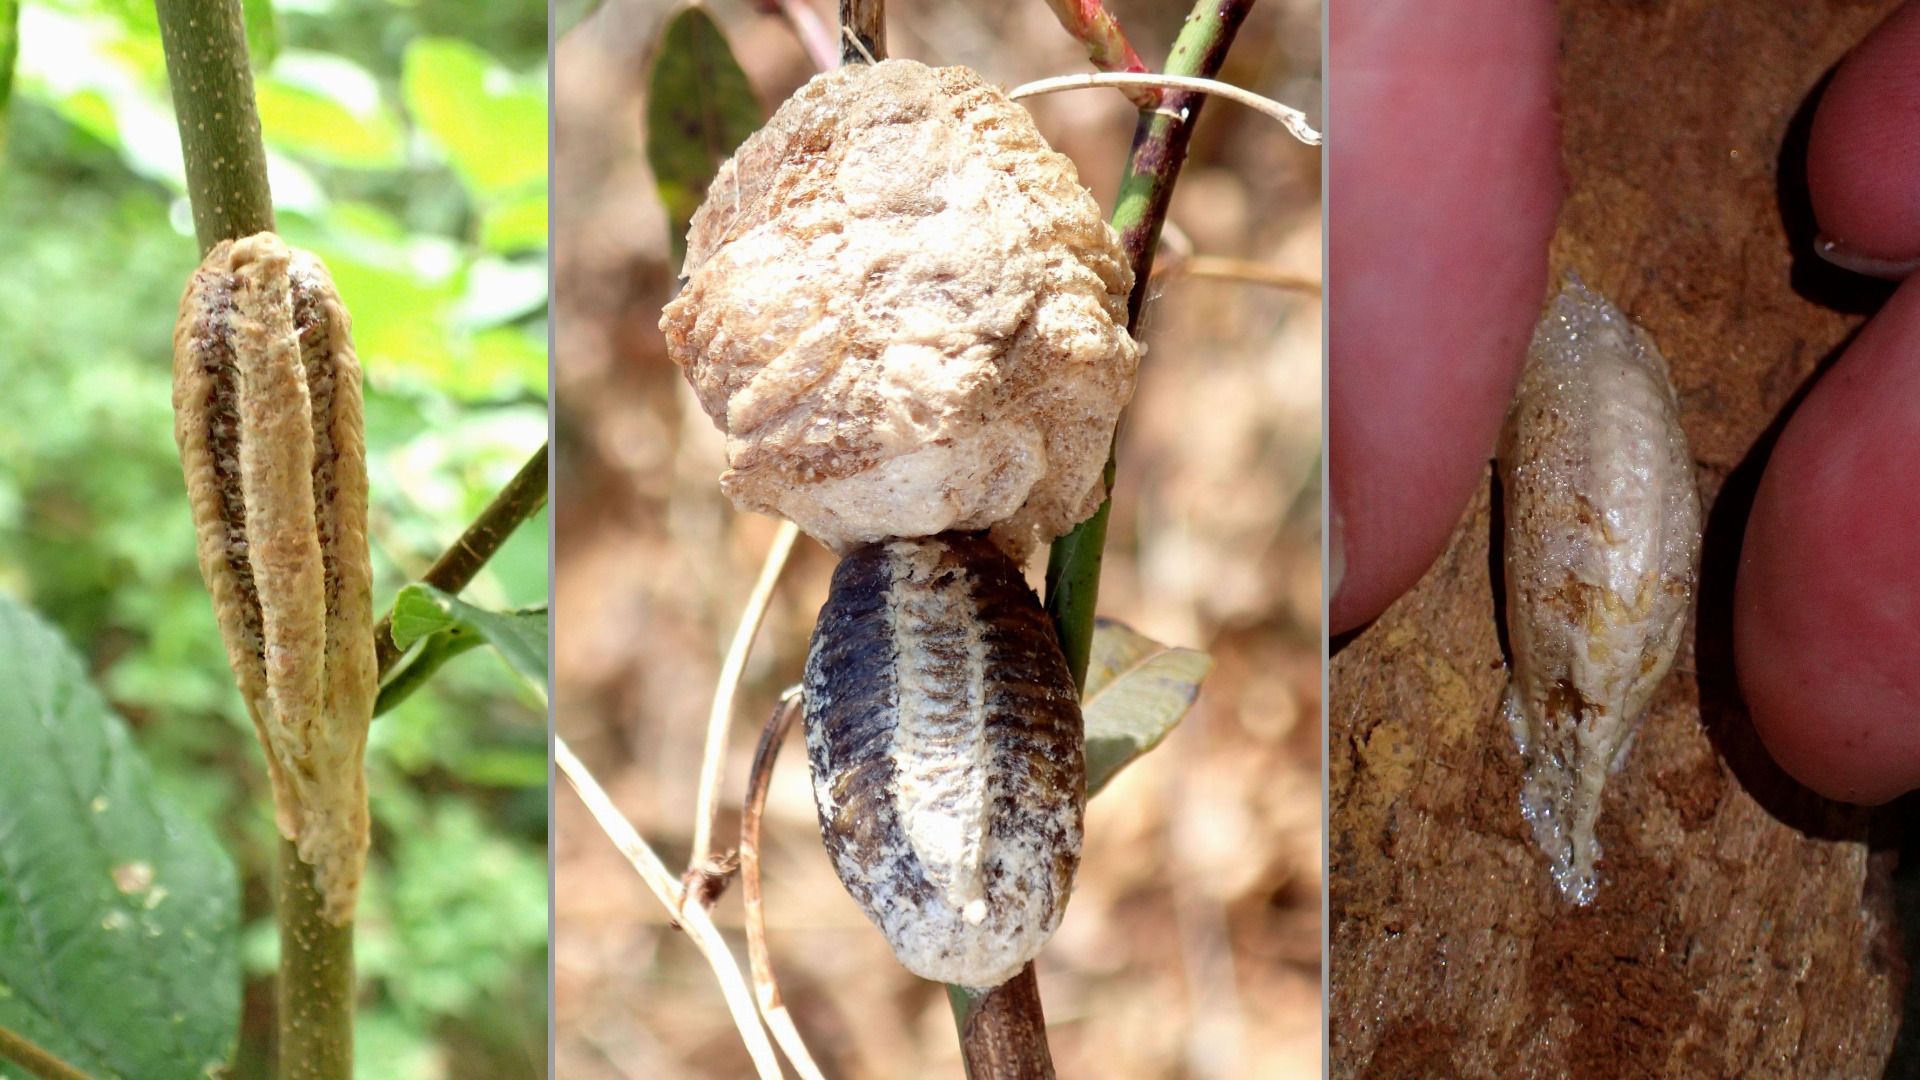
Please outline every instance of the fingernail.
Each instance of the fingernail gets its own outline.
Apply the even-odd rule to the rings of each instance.
[[[1850,272],[1888,280],[1901,280],[1920,269],[1920,257],[1890,258],[1866,254],[1853,249],[1843,241],[1821,235],[1814,240],[1814,250],[1824,261]]]

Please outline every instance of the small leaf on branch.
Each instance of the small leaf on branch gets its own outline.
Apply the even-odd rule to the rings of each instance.
[[[422,657],[434,650],[442,651],[435,666],[483,641],[493,646],[510,667],[533,687],[544,692],[547,682],[548,658],[548,612],[544,606],[501,612],[490,611],[470,604],[430,585],[414,584],[402,589],[395,603],[392,624],[393,642],[403,651],[426,639]],[[397,675],[389,680],[389,687],[401,678]]]
[[[1083,704],[1088,797],[1103,788],[1125,765],[1157,746],[1188,712],[1214,662],[1208,654],[1195,650],[1161,645],[1114,620],[1103,618],[1096,621]]]

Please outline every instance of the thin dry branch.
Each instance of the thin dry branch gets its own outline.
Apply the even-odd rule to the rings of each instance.
[[[678,913],[679,924],[713,969],[736,1026],[762,1080],[783,1080],[778,1060],[757,1015],[754,1002],[727,943],[701,904],[684,905],[681,884],[622,814],[564,740],[556,734],[553,740],[554,761],[600,826],[668,911]]]
[[[1273,266],[1255,261],[1219,256],[1203,256],[1195,255],[1166,267],[1168,276],[1234,281],[1315,296],[1322,292],[1322,283],[1319,279],[1290,273]]]
[[[799,531],[793,523],[783,521],[764,559],[760,574],[741,616],[721,668],[710,713],[697,796],[694,838],[687,874],[706,874],[711,855],[712,831],[718,807],[720,781],[725,760],[734,703],[740,678],[771,600],[772,593],[785,566]]]
[[[1071,74],[1033,81],[1014,88],[1008,95],[1012,100],[1069,90],[1100,87],[1128,88],[1144,86],[1198,92],[1225,98],[1254,109],[1279,122],[1299,141],[1310,146],[1322,145],[1322,137],[1303,112],[1243,88],[1209,78],[1149,73],[1113,72],[1093,74]]]
[[[740,867],[748,956],[756,1000],[766,1024],[783,1051],[805,1080],[824,1080],[785,1007],[772,968],[766,937],[759,858],[759,842],[765,801],[781,743],[803,708],[798,686],[785,693],[768,720],[755,753],[741,822]]]

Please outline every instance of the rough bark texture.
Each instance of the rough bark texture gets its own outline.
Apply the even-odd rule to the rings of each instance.
[[[1672,674],[1656,695],[1639,740],[1606,788],[1598,898],[1584,909],[1561,900],[1519,814],[1520,759],[1498,710],[1506,678],[1494,502],[1484,488],[1463,518],[1447,551],[1416,588],[1334,656],[1330,709],[1332,1068],[1334,1077],[1879,1076],[1894,1043],[1906,973],[1891,905],[1893,817],[1826,802],[1797,786],[1768,761],[1736,692],[1729,642],[1730,597],[1745,517],[1772,438],[1800,391],[1885,295],[1885,289],[1826,268],[1812,257],[1801,157],[1817,89],[1838,59],[1895,5],[1879,0],[1799,4],[1574,0],[1564,3],[1561,85],[1568,195],[1554,251],[1554,278],[1572,268],[1648,330],[1670,362],[1708,513],[1699,611]]]

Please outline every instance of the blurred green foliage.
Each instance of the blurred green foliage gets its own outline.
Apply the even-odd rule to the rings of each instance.
[[[162,789],[214,826],[242,869],[248,986],[238,1077],[262,1075],[274,944],[269,895],[273,834],[261,758],[233,685],[194,556],[193,533],[171,436],[170,341],[180,290],[197,260],[154,10],[148,0],[23,0],[0,174],[0,526],[0,589],[40,610],[81,650],[96,682],[129,721]],[[349,307],[366,380],[377,606],[386,607],[546,438],[546,4],[473,4],[452,0],[245,0],[280,232],[325,258]],[[374,854],[359,923],[362,1076],[431,1078],[544,1075],[546,1031],[546,734],[543,699],[488,650],[475,650],[374,724],[368,759],[375,814]],[[544,603],[548,591],[545,514],[524,525],[463,596],[490,610]]]

